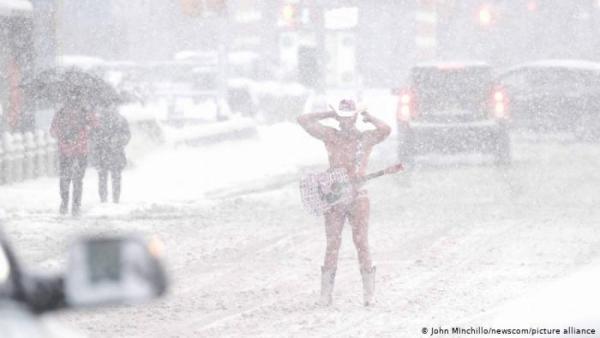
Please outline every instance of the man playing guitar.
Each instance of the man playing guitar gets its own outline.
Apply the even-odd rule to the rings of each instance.
[[[364,122],[372,124],[376,129],[361,132],[356,127],[356,121],[359,113],[356,108],[355,102],[351,100],[341,100],[337,112],[334,110],[325,112],[306,114],[299,117],[298,122],[310,135],[324,142],[328,155],[330,169],[344,168],[351,179],[356,179],[365,175],[370,154],[373,146],[383,141],[391,133],[391,128],[384,122],[374,117],[365,110],[360,112]],[[368,226],[370,202],[366,191],[357,186],[353,186],[353,199],[348,203],[341,203],[333,206],[325,212],[325,222],[327,245],[322,273],[320,305],[331,305],[333,287],[343,226],[347,218],[352,227],[353,239],[358,254],[360,269],[362,275],[365,306],[373,304],[375,268],[372,264],[368,242]],[[324,126],[320,121],[329,118],[339,121],[339,129]]]

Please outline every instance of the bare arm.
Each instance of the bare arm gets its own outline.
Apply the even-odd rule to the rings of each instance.
[[[362,112],[364,122],[373,124],[376,129],[367,131],[364,134],[369,143],[376,144],[381,142],[390,135],[391,131],[390,126],[381,120],[376,118],[370,114],[366,111]]]
[[[327,112],[319,112],[306,114],[302,115],[297,118],[298,123],[312,136],[316,138],[321,140],[325,140],[331,138],[335,132],[336,129],[322,125],[319,121],[324,119],[331,118],[336,118],[336,115],[334,111],[329,111]]]

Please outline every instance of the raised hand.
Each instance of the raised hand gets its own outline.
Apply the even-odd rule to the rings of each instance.
[[[330,116],[327,116],[336,120],[338,120],[338,116],[337,112],[333,106],[329,105],[328,106],[330,109],[331,110],[327,113],[330,113]]]
[[[365,110],[364,109],[361,113],[363,120],[363,122],[368,123],[373,123],[373,117]]]

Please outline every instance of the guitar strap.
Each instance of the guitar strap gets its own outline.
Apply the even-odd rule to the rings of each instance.
[[[357,145],[355,161],[355,174],[357,174],[360,167],[362,163],[362,159],[364,158],[365,153],[362,141],[362,137],[358,142]],[[365,196],[367,191],[361,188],[360,188],[357,193],[359,194],[355,197]]]
[[[354,162],[355,170],[355,175],[359,169],[361,164],[361,160],[364,156],[364,151],[362,143],[362,139],[359,139],[358,144],[357,142],[357,147],[355,155],[355,164]]]

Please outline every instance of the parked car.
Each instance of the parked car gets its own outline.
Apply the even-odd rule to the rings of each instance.
[[[600,63],[574,60],[542,60],[516,66],[504,71],[497,77],[497,81],[504,87],[511,101],[511,109],[512,125],[516,128],[537,132],[571,132],[580,139],[598,138],[600,134]]]
[[[41,319],[41,314],[64,309],[86,308],[103,305],[128,304],[141,302],[160,296],[166,291],[167,284],[163,268],[157,256],[161,245],[152,242],[148,243],[137,237],[89,238],[82,238],[70,248],[66,271],[58,275],[45,275],[33,273],[21,264],[6,238],[0,232],[0,337],[7,338],[25,337],[29,338],[46,337],[69,337],[74,336],[72,331],[61,326]]]
[[[446,63],[437,62],[418,64],[411,69],[409,86],[398,90],[397,122],[400,160],[406,163],[411,163],[415,155],[434,152],[448,153],[465,152],[481,152],[493,154],[496,163],[509,163],[511,158],[511,147],[508,129],[509,112],[508,99],[504,90],[493,82],[492,68],[488,64],[481,62],[457,63]]]

